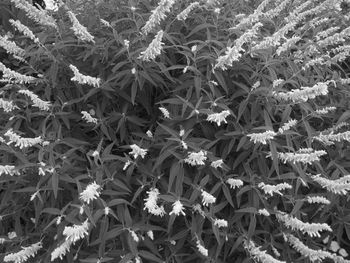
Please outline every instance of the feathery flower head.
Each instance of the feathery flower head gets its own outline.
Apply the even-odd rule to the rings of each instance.
[[[164,107],[159,107],[159,109],[162,113],[164,118],[170,119],[170,114],[168,110]]]
[[[150,12],[152,13],[149,19],[141,30],[144,35],[146,35],[153,30],[156,26],[160,24],[160,22],[166,18],[166,13],[170,12],[171,7],[173,6],[176,0],[161,0],[158,4],[158,6],[153,10]]]
[[[212,122],[216,122],[219,127],[221,124],[221,122],[227,123],[226,118],[230,115],[230,111],[229,110],[225,110],[218,113],[208,114],[207,119],[205,120]]]
[[[279,129],[278,131],[281,135],[284,131],[291,130],[289,129],[297,124],[297,120],[293,119],[289,120],[287,123],[283,124],[284,125],[280,128]]]
[[[197,240],[196,243],[198,251],[204,256],[207,257],[208,255],[208,250],[203,246],[199,240]]]
[[[143,149],[137,145],[135,144],[131,145],[130,144],[130,148],[133,150],[128,154],[133,155],[134,159],[135,159],[139,156],[141,156],[141,158],[144,158],[147,153],[148,150],[147,149]]]
[[[322,186],[322,188],[326,188],[326,190],[336,194],[345,195],[350,191],[350,175],[347,175],[338,179],[333,180],[321,177],[320,176],[319,174],[311,177],[311,178],[316,182]]]
[[[97,199],[100,195],[101,186],[97,184],[95,183],[97,182],[92,182],[94,183],[90,183],[82,193],[80,193],[80,197],[79,198],[84,202],[88,204],[90,203],[90,201]]]
[[[4,262],[8,262],[12,261],[15,263],[22,263],[26,261],[30,258],[35,256],[36,255],[38,250],[42,248],[42,243],[40,242],[36,242],[38,243],[33,244],[30,246],[21,248],[23,249],[16,253],[11,253],[5,256],[4,258]]]
[[[96,78],[94,77],[88,76],[81,74],[77,68],[73,65],[69,65],[70,69],[73,71],[74,75],[75,76],[70,79],[73,81],[75,81],[79,83],[80,84],[87,84],[97,88],[100,86],[101,80],[100,78]]]
[[[9,129],[4,135],[8,137],[9,137],[9,142],[6,144],[10,145],[11,143],[15,143],[15,147],[19,147],[21,149],[34,146],[34,145],[42,143],[43,139],[42,141],[41,136],[33,138],[24,138],[15,133],[12,129]]]
[[[282,84],[285,80],[281,79],[277,79],[273,81],[273,88],[275,88]]]
[[[282,183],[275,185],[269,185],[262,182],[260,183],[259,183],[258,187],[262,189],[265,193],[266,194],[270,194],[268,195],[273,196],[274,193],[278,194],[282,196],[281,190],[290,189],[292,189],[292,186],[290,184],[286,183]]]
[[[129,230],[129,232],[135,242],[137,243],[141,240],[140,239],[136,233],[135,231],[131,230]]]
[[[228,227],[228,223],[227,220],[221,219],[215,219],[214,221],[214,225],[218,227],[219,228],[224,227]]]
[[[243,186],[243,181],[239,179],[230,178],[226,180],[226,183],[230,185],[230,188],[235,189],[236,187],[238,188],[242,186]]]
[[[255,143],[260,142],[258,143],[267,144],[267,140],[268,141],[274,138],[274,137],[278,134],[273,131],[267,131],[260,133],[255,133],[249,134],[246,136],[250,137],[250,141],[253,141]]]
[[[151,131],[149,129],[146,133],[146,134],[149,138],[153,138],[153,135]]]
[[[330,112],[331,111],[337,110],[335,109],[337,108],[332,106],[330,107],[323,107],[325,108],[315,110],[315,113],[319,115],[326,114]]]
[[[190,5],[185,8],[182,12],[177,15],[177,19],[180,20],[185,21],[187,18],[190,12],[194,9],[199,6],[199,2],[196,1],[196,2],[191,3]]]
[[[25,55],[25,50],[21,49],[23,48],[18,47],[16,43],[12,41],[8,40],[8,37],[4,37],[0,35],[0,47],[1,47],[6,50],[7,53],[13,55],[21,60],[23,60],[23,56]]]
[[[189,164],[193,166],[200,165],[205,165],[204,161],[207,159],[207,152],[202,150],[198,152],[190,152],[188,156],[184,161],[184,162]]]
[[[147,209],[149,213],[150,213],[157,216],[163,216],[166,214],[163,206],[159,207],[157,204],[159,194],[159,190],[157,188],[153,188],[149,191],[147,191],[148,197],[144,199],[145,203],[145,207],[144,210],[146,210]]]
[[[257,212],[257,214],[266,216],[270,216],[270,214],[265,208],[263,209],[259,209]]]
[[[221,169],[222,167],[222,166],[224,163],[222,159],[218,159],[220,160],[213,161],[211,164],[212,167],[216,169],[220,167]]]
[[[60,258],[62,260],[66,253],[70,251],[70,248],[72,244],[72,240],[68,239],[69,240],[66,240],[60,245],[52,251],[51,256],[51,261],[53,261],[58,258]]]
[[[316,203],[318,203],[328,205],[331,203],[328,199],[322,196],[307,196],[306,201],[311,204]]]
[[[216,202],[216,197],[215,197],[207,192],[203,190],[201,190],[202,200],[202,204],[205,206],[209,206],[207,205],[212,204]]]
[[[265,251],[260,250],[260,247],[257,247],[253,241],[245,241],[244,243],[244,247],[254,259],[256,259],[261,262],[264,263],[285,263],[285,261],[281,261],[274,258]]]
[[[68,14],[70,19],[72,23],[72,27],[71,28],[79,40],[89,42],[95,43],[94,38],[88,31],[87,28],[80,24],[79,20],[78,20],[73,12],[69,11],[68,10]]]
[[[38,96],[29,90],[26,90],[22,89],[18,91],[18,93],[23,94],[29,97],[33,103],[33,106],[38,108],[41,110],[48,111],[50,110],[50,106],[52,106],[52,104],[50,102],[41,100]]]
[[[73,244],[77,241],[83,238],[88,235],[88,230],[89,226],[88,219],[87,219],[80,225],[67,226],[64,228],[63,235],[67,236],[66,237],[66,240],[70,240],[72,243]]]
[[[11,19],[9,21],[13,27],[25,36],[31,39],[35,43],[39,43],[39,40],[29,28],[21,23],[19,20],[15,20]]]
[[[300,162],[306,164],[311,164],[316,161],[319,161],[321,156],[325,155],[328,153],[326,151],[322,150],[315,150],[307,148],[305,149],[306,148],[302,149],[301,149],[295,153],[284,153],[278,152],[278,158],[282,160],[284,164],[285,163],[290,162],[294,164],[298,162]],[[267,157],[271,157],[270,153]]]
[[[149,45],[146,50],[141,52],[139,57],[138,58],[144,61],[149,61],[153,60],[159,55],[160,55],[163,48],[162,46],[165,43],[161,42],[163,37],[164,31],[162,30],[160,30],[152,41]]]
[[[33,83],[36,79],[36,78],[29,76],[23,75],[6,67],[3,63],[0,62],[0,71],[4,72],[3,73],[3,79],[0,80],[2,81],[12,83],[24,84]]]
[[[1,98],[0,99],[0,108],[2,108],[6,113],[7,111],[7,113],[12,111],[16,109],[18,109],[20,108],[13,104],[13,101],[11,101],[5,100]]]
[[[171,212],[170,211],[169,215],[174,214],[177,216],[179,216],[180,212],[183,216],[185,216],[185,212],[183,211],[184,209],[183,204],[179,201],[181,200],[178,200],[176,201],[172,204],[173,208]]]
[[[327,134],[323,134],[322,132],[317,136],[313,137],[313,139],[317,140],[327,145],[332,145],[336,143],[334,142],[346,141],[350,141],[350,131],[347,131],[335,134],[334,134],[332,130],[331,132]]]
[[[82,119],[86,120],[86,122],[91,123],[97,124],[98,121],[97,118],[92,117],[87,111],[81,111],[82,116],[83,115]]]
[[[0,177],[3,174],[11,175],[11,176],[15,175],[19,175],[19,171],[17,170],[15,166],[11,165],[0,165]]]

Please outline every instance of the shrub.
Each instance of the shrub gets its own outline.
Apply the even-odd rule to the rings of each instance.
[[[204,0],[196,1],[165,0],[119,1],[108,0],[59,2],[57,10],[47,11],[34,7],[24,0],[11,0],[12,7],[19,14],[8,20],[0,39],[1,53],[8,56],[0,63],[1,79],[1,166],[1,236],[3,262],[51,262],[172,262],[348,262],[350,227],[348,195],[350,184],[348,153],[349,131],[348,88],[350,83],[348,63],[350,30],[347,1],[335,0],[301,1],[297,0],[259,1]]]

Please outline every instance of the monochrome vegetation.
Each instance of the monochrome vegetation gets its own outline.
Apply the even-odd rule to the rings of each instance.
[[[0,262],[32,262],[138,263],[145,262],[327,262],[350,263],[350,109],[350,0],[197,0],[58,0],[53,9],[46,10],[26,0],[3,0],[0,4],[0,224]]]

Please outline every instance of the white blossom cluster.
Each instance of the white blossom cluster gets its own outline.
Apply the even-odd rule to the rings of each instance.
[[[86,111],[81,111],[82,116],[83,114],[82,120],[83,118],[86,122],[91,123],[97,124],[98,120],[90,115],[91,114]]]
[[[198,152],[190,152],[188,156],[184,161],[184,162],[189,164],[193,166],[200,165],[205,165],[204,161],[207,159],[207,152],[203,150],[202,150]]]
[[[290,162],[294,164],[298,162],[306,164],[311,164],[316,161],[319,161],[321,156],[326,155],[326,151],[322,150],[315,150],[307,148],[303,149],[302,149],[295,153],[289,153],[291,152],[286,153],[278,152],[278,158],[282,160],[284,164],[285,163]],[[267,157],[271,157],[270,153]],[[306,149],[307,151],[302,151]]]
[[[267,131],[260,133],[255,133],[249,134],[246,136],[250,137],[250,141],[252,141],[256,144],[258,142],[263,144],[267,144],[268,141],[274,138],[274,137],[278,134],[273,131]]]
[[[315,110],[315,113],[319,115],[324,114],[326,114],[330,112],[331,111],[337,110],[336,109],[336,107],[332,107],[334,106],[330,107],[327,107],[320,109]]]
[[[21,249],[20,251],[15,253],[11,253],[5,256],[3,260],[6,262],[22,263],[26,261],[30,258],[35,256],[37,254],[38,250],[42,248],[42,243],[40,242],[36,242],[38,243],[33,244],[30,246],[26,247],[22,247],[22,251]]]
[[[87,84],[97,88],[100,86],[101,80],[100,78],[96,78],[94,77],[88,76],[81,74],[77,68],[73,65],[69,65],[70,69],[73,71],[74,75],[75,76],[70,79],[73,81],[75,81],[79,83],[80,84]]]
[[[219,127],[221,124],[221,122],[227,123],[226,118],[231,114],[229,110],[225,110],[218,113],[208,114],[207,118],[206,120],[210,122],[216,122]]]
[[[0,71],[4,72],[3,73],[3,79],[0,80],[6,82],[10,83],[14,83],[23,84],[35,82],[36,78],[29,76],[23,75],[6,67],[3,63],[0,62]]]
[[[38,96],[29,90],[26,90],[22,89],[18,91],[18,93],[23,94],[29,97],[33,103],[33,106],[39,108],[40,110],[49,111],[50,109],[51,104],[50,102],[41,100]]]
[[[224,219],[215,219],[213,224],[219,228],[226,227],[228,227],[228,221]]]
[[[222,166],[224,163],[222,159],[221,159],[211,162],[211,167],[216,168],[214,169],[221,168],[222,168]]]
[[[7,111],[7,113],[12,111],[16,109],[18,109],[20,108],[15,105],[14,105],[12,101],[5,100],[1,98],[0,99],[0,108],[2,108],[6,113]]]
[[[138,156],[141,156],[141,158],[144,158],[147,153],[148,150],[147,149],[143,149],[137,145],[135,144],[131,145],[130,144],[130,148],[133,150],[128,154],[133,155],[134,159],[137,159]]]
[[[169,215],[173,214],[177,216],[179,216],[181,213],[184,217],[185,216],[184,207],[180,200],[175,201],[172,205],[173,207],[173,208],[171,212],[170,211]]]
[[[64,242],[54,250],[51,254],[51,261],[53,261],[58,258],[63,259],[63,258],[70,249],[71,245],[74,245],[75,242],[83,238],[88,235],[88,231],[89,225],[87,218],[81,225],[66,226],[62,234],[66,236],[66,237]]]
[[[160,22],[166,18],[166,13],[170,12],[171,8],[174,4],[176,0],[161,0],[158,4],[158,6],[153,10],[150,12],[152,13],[148,20],[144,26],[141,30],[142,31],[144,35],[146,35],[153,30],[156,26],[160,24]]]
[[[57,26],[55,21],[54,18],[47,14],[48,13],[44,10],[40,10],[32,5],[28,2],[24,0],[11,0],[11,2],[15,4],[16,7],[24,11],[29,18],[30,18],[37,23],[41,25],[57,29]]]
[[[144,61],[149,61],[153,60],[159,55],[160,55],[163,48],[162,45],[164,45],[164,43],[162,41],[163,36],[164,32],[163,30],[160,30],[152,41],[146,49],[146,50],[141,52],[139,57],[138,58]]]
[[[207,205],[212,204],[216,202],[216,197],[215,197],[209,193],[203,190],[201,190],[202,202],[202,204],[205,206],[209,206]]]
[[[159,191],[157,188],[153,188],[149,191],[147,191],[148,196],[145,200],[144,198],[145,204],[145,210],[147,209],[149,213],[150,213],[157,216],[164,216],[166,213],[163,206],[158,206],[157,201],[158,201]]]
[[[21,49],[23,48],[18,47],[16,43],[12,41],[8,40],[8,37],[4,37],[0,35],[0,47],[1,47],[9,54],[15,55],[13,56],[22,60],[23,60],[23,56],[25,55],[25,50]]]
[[[292,119],[287,122],[288,123],[283,124],[283,126],[279,128],[278,132],[281,134],[286,131],[288,130],[297,124],[297,120],[293,119]]]
[[[25,36],[31,39],[35,43],[39,43],[39,40],[29,28],[21,23],[19,20],[15,20],[11,19],[9,21],[13,27]]]
[[[186,20],[188,16],[191,11],[199,6],[199,2],[195,1],[197,2],[194,2],[187,6],[182,12],[177,15],[177,19],[180,20],[186,21],[184,20]]]
[[[336,194],[345,195],[350,191],[350,175],[347,175],[338,179],[333,180],[322,177],[321,178],[319,174],[311,177],[315,182],[316,182],[322,186],[322,188],[325,188],[326,190]]]
[[[238,188],[242,186],[243,186],[243,181],[239,179],[230,178],[226,180],[226,183],[230,185],[230,188],[235,189],[236,187]]]
[[[324,231],[328,231],[332,232],[331,228],[328,224],[324,223],[306,223],[292,216],[282,212],[278,212],[280,213],[276,213],[276,216],[279,221],[283,222],[283,224],[287,227],[292,229],[293,230],[298,230],[309,235],[311,237],[321,237],[320,233],[318,232]]]
[[[196,243],[198,251],[204,256],[207,257],[208,255],[208,250],[203,246],[199,240],[197,240]]]
[[[15,166],[9,165],[0,165],[0,177],[3,174],[14,176],[12,175],[19,175],[19,171],[17,170]]]
[[[82,193],[80,193],[80,197],[79,198],[84,202],[88,204],[91,203],[89,202],[98,198],[100,194],[101,186],[97,184],[95,183],[97,182],[92,182],[94,183],[90,183]]]
[[[262,182],[258,184],[258,187],[262,189],[263,190],[265,194],[267,194],[271,196],[276,193],[282,196],[283,195],[280,191],[287,189],[292,189],[292,187],[290,184],[286,183],[281,183],[276,185],[272,185],[266,184]]]
[[[296,36],[292,36],[294,37],[287,39],[287,41],[277,48],[276,53],[279,56],[284,52],[288,51],[290,48],[294,46],[297,42],[301,40],[301,37]]]
[[[318,83],[311,87],[302,87],[299,89],[293,89],[292,91],[286,92],[273,92],[273,96],[278,100],[291,101],[294,103],[305,102],[309,100],[309,99],[313,99],[321,95],[327,95],[328,93],[328,82],[318,82]]]
[[[327,134],[323,134],[322,132],[318,135],[312,138],[319,141],[327,145],[332,145],[336,143],[334,142],[346,141],[350,141],[350,131],[347,131],[339,133],[334,134],[333,131]]]
[[[273,81],[273,88],[275,88],[282,84],[285,80],[281,79],[277,79]]]
[[[252,28],[248,30],[233,43],[235,44],[231,47],[227,47],[227,49],[225,53],[225,55],[219,57],[215,66],[214,65],[214,69],[219,68],[223,70],[227,70],[227,66],[232,66],[233,61],[238,61],[241,56],[242,56],[241,51],[245,50],[241,47],[246,43],[247,43],[257,36],[258,31],[263,25],[262,23],[258,22]]]
[[[33,138],[24,138],[15,133],[12,129],[9,129],[4,135],[8,137],[9,137],[9,142],[6,144],[10,145],[11,143],[15,143],[15,147],[19,147],[21,149],[34,146],[34,145],[42,143],[43,141],[41,137],[42,136],[40,136]]]
[[[274,258],[265,251],[260,250],[260,247],[257,247],[253,241],[245,241],[244,243],[244,247],[249,253],[253,258],[262,263],[285,263],[285,261],[281,261]]]
[[[95,43],[94,38],[88,31],[87,28],[82,25],[76,17],[74,13],[70,11],[68,11],[68,15],[72,23],[72,27],[71,28],[78,39],[82,41],[90,42]]]
[[[328,199],[322,196],[307,196],[306,199],[307,202],[311,204],[316,203],[328,205],[331,203]]]
[[[257,214],[267,216],[267,217],[271,215],[270,214],[264,207],[263,209],[259,209],[257,212]]]
[[[159,107],[159,109],[162,113],[164,118],[169,119],[170,119],[170,114],[168,110],[164,107]]]

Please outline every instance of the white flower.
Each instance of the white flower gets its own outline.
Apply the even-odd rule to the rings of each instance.
[[[270,216],[270,214],[265,208],[263,209],[259,209],[257,212],[259,215]]]
[[[218,167],[222,168],[222,166],[224,163],[222,159],[218,159],[220,160],[213,161],[211,164],[212,167],[218,169],[216,168],[220,168]]]
[[[95,43],[94,38],[87,30],[87,28],[80,24],[80,23],[73,12],[69,11],[68,10],[68,14],[70,19],[72,23],[72,27],[71,28],[78,39],[89,42]]]
[[[348,257],[348,254],[345,249],[341,248],[338,252],[342,257]]]
[[[184,161],[189,164],[193,166],[198,165],[205,165],[204,161],[207,159],[207,152],[202,150],[198,152],[190,152],[188,156]]]
[[[169,12],[170,12],[171,7],[172,7],[176,0],[161,0],[158,4],[158,6],[153,10],[150,12],[152,13],[145,25],[141,30],[142,31],[144,35],[146,35],[151,31],[158,25],[160,24],[160,22],[166,18],[166,13]]]
[[[153,135],[151,131],[149,129],[146,133],[146,134],[149,138],[153,138]]]
[[[275,88],[282,84],[285,80],[281,79],[277,79],[273,81],[273,88]]]
[[[13,111],[14,109],[18,109],[20,108],[13,104],[13,101],[11,101],[5,100],[1,98],[0,99],[0,108],[4,109],[4,111],[8,113],[9,112]]]
[[[177,216],[179,216],[180,212],[183,216],[185,216],[185,212],[183,211],[184,209],[183,204],[179,201],[181,200],[178,200],[176,201],[172,204],[173,208],[171,212],[170,211],[169,215],[174,214]]]
[[[321,237],[320,233],[319,232],[324,230],[333,232],[332,231],[331,227],[325,223],[305,223],[298,219],[287,214],[280,212],[282,213],[277,213],[276,216],[279,221],[283,222],[285,226],[292,229],[293,230],[298,230],[308,234],[311,237]]]
[[[16,43],[7,39],[9,38],[6,36],[4,37],[0,35],[0,47],[1,47],[6,50],[6,52],[13,55],[21,60],[23,60],[23,56],[25,55],[25,51],[22,48],[18,47]]]
[[[209,206],[207,205],[211,204],[215,203],[216,199],[214,196],[203,190],[201,190],[202,194],[201,192],[202,198],[202,204],[205,206]]]
[[[147,209],[149,213],[150,213],[157,216],[163,216],[166,214],[163,206],[159,207],[157,204],[157,202],[159,194],[159,190],[157,188],[153,188],[149,191],[147,191],[148,196],[145,200],[144,198],[145,203],[145,207],[144,210],[146,210]]]
[[[98,121],[97,118],[92,117],[87,111],[81,111],[82,116],[83,115],[82,119],[86,120],[86,122],[91,123],[97,124]]]
[[[99,153],[96,149],[92,154],[93,157],[98,157],[99,155]]]
[[[185,132],[184,128],[183,130],[182,128],[179,133],[180,138],[181,137],[184,136]]]
[[[144,61],[149,61],[153,60],[159,55],[160,55],[163,48],[162,46],[165,43],[161,42],[164,34],[163,30],[160,30],[152,41],[149,45],[146,50],[141,52],[139,57],[138,58]]]
[[[205,120],[212,122],[216,122],[219,127],[221,124],[221,122],[227,123],[226,118],[230,115],[230,111],[229,110],[225,110],[218,113],[208,114],[207,119]]]
[[[162,113],[164,118],[170,119],[170,115],[169,111],[165,108],[163,107],[159,107],[159,109]]]
[[[196,241],[198,251],[204,256],[207,257],[208,255],[208,250],[202,245],[201,244],[201,243],[198,239],[197,242]]]
[[[136,70],[137,69],[133,68],[132,67],[131,72],[134,76],[136,74]]]
[[[8,236],[9,239],[13,239],[17,237],[17,236],[16,232],[12,231],[14,232],[10,232],[9,231]]]
[[[284,125],[280,128],[279,128],[278,132],[281,134],[285,131],[289,130],[289,129],[297,124],[297,120],[293,119],[291,121],[290,119],[287,123],[283,124]]]
[[[11,143],[15,143],[15,147],[19,147],[21,149],[34,146],[34,145],[42,143],[42,141],[41,136],[33,138],[24,138],[15,133],[12,129],[9,129],[4,135],[8,137],[9,137],[9,142],[6,144],[10,145]]]
[[[69,240],[66,240],[60,245],[52,251],[51,256],[51,261],[53,261],[58,258],[60,258],[62,260],[63,258],[70,249],[70,248],[72,244],[72,240],[68,239]]]
[[[228,227],[228,222],[226,220],[222,219],[215,219],[214,221],[214,225],[218,227],[219,228],[224,227]]]
[[[242,186],[243,186],[243,181],[239,179],[236,179],[230,178],[226,180],[226,183],[230,185],[230,189],[231,188],[235,189],[236,187],[238,188]]]
[[[70,69],[73,71],[74,75],[71,79],[73,81],[75,81],[79,83],[80,84],[87,84],[97,88],[100,86],[101,80],[100,78],[97,78],[89,76],[84,75],[80,73],[78,69],[73,65],[69,65]]]
[[[19,175],[19,171],[17,170],[15,166],[9,165],[0,165],[0,177],[3,174],[12,175],[10,176],[15,175]]]
[[[92,182],[94,183],[90,183],[82,193],[80,193],[80,199],[88,204],[91,203],[89,202],[98,198],[100,194],[100,190],[101,186],[97,184],[95,183],[97,182]]]
[[[37,195],[38,195],[39,191],[37,191],[33,193],[30,198],[30,201],[33,201]]]
[[[143,149],[138,146],[139,145],[134,144],[129,146],[133,150],[128,154],[133,155],[134,159],[135,159],[139,156],[141,156],[141,158],[144,158],[147,153],[148,150],[147,149]]]
[[[83,238],[88,235],[88,230],[89,226],[88,219],[87,219],[80,225],[67,226],[64,228],[63,235],[67,236],[66,237],[66,240],[70,240],[72,243],[73,244],[77,241]]]
[[[260,142],[258,143],[266,144],[268,143],[266,142],[274,138],[277,134],[273,131],[265,131],[267,132],[257,133],[249,134],[246,136],[250,137],[250,141],[253,141],[255,143]]]
[[[265,252],[267,251],[261,251],[260,248],[255,245],[253,241],[245,241],[244,244],[244,248],[251,254],[252,258],[253,258],[262,263],[285,263],[285,261],[280,261],[274,258],[270,255]]]
[[[137,242],[137,244],[140,240],[138,236],[135,231],[131,230],[129,230],[130,233],[135,242]]]
[[[286,189],[292,189],[292,186],[290,184],[286,183],[282,183],[275,185],[269,185],[262,182],[260,183],[259,183],[258,187],[262,189],[265,193],[266,194],[270,194],[268,195],[273,196],[274,193],[278,194],[282,196],[283,194],[279,191]]]
[[[332,145],[336,143],[334,142],[346,141],[350,141],[350,131],[347,131],[339,133],[334,134],[334,133],[335,132],[331,131],[327,134],[323,134],[322,132],[317,136],[313,137],[313,139],[317,140],[327,145]]]
[[[111,209],[109,207],[105,207],[104,209],[104,213],[106,216],[110,214]]]
[[[15,20],[11,19],[9,21],[13,27],[14,27],[25,36],[31,39],[35,43],[39,43],[39,40],[29,28],[21,23],[19,20]]]
[[[198,212],[204,219],[205,217],[205,213],[202,209],[200,204],[196,204],[192,206],[192,208],[194,212]]]
[[[338,179],[333,180],[321,177],[320,176],[319,174],[311,177],[314,181],[315,181],[323,187],[321,188],[326,188],[327,190],[336,194],[346,195],[350,189],[350,175],[347,175]]]
[[[184,149],[187,150],[188,148],[188,147],[187,143],[182,140],[181,139],[181,144]]]
[[[323,107],[325,108],[315,110],[315,113],[320,115],[325,114],[329,113],[328,112],[336,110],[336,107],[332,107],[334,106],[330,107]]]
[[[18,252],[9,254],[4,257],[4,262],[8,262],[12,261],[15,263],[21,263],[26,261],[30,258],[35,256],[36,255],[38,250],[42,248],[42,243],[40,242],[36,242],[38,243],[33,244],[30,246],[21,248],[23,249]]]
[[[104,26],[109,27],[111,27],[111,24],[107,21],[101,18],[100,17],[100,21]]]
[[[128,50],[130,46],[130,41],[128,40],[124,40],[124,45]]]
[[[338,242],[335,241],[331,241],[330,248],[328,248],[334,252],[337,252],[340,248],[340,247],[338,243]]]
[[[147,236],[152,240],[154,240],[154,234],[152,230],[148,230],[150,231],[147,231]]]
[[[131,163],[132,162],[128,160],[124,165],[123,170],[125,171]]]
[[[307,196],[306,200],[307,202],[312,204],[313,203],[318,203],[328,205],[331,203],[329,200],[324,197],[320,196]]]
[[[199,6],[199,2],[194,2],[192,3],[188,6],[180,13],[177,15],[177,19],[180,20],[181,20],[185,21],[187,18],[190,12],[195,8]]]
[[[282,160],[283,162],[284,163],[291,162],[294,164],[298,162],[300,162],[306,164],[311,164],[316,161],[320,161],[320,156],[326,155],[327,153],[326,151],[322,150],[315,150],[308,148],[304,148],[299,150],[295,153],[284,153],[278,152],[278,158]],[[271,157],[270,153],[267,157]]]
[[[4,72],[1,80],[10,83],[25,84],[29,84],[35,82],[37,79],[35,77],[29,76],[24,75],[12,70],[8,68],[2,63],[0,61],[0,71]]]
[[[49,111],[50,109],[51,103],[46,101],[41,100],[37,95],[32,92],[28,90],[20,90],[17,92],[26,95],[32,100],[33,104],[33,106],[37,107],[42,110]]]
[[[61,215],[62,216],[58,216],[56,220],[56,225],[59,225],[61,223],[63,216]]]

